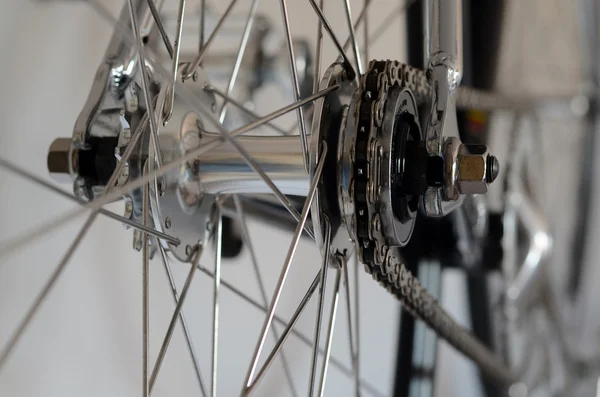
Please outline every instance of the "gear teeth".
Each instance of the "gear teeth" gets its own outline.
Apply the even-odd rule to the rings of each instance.
[[[430,86],[425,72],[399,62],[387,60],[388,61],[370,61],[368,71],[361,77],[360,101],[357,105],[357,126],[353,169],[356,228],[358,254],[367,272],[388,291],[400,300],[405,311],[423,321],[439,335],[478,364],[481,369],[505,387],[511,384],[517,379],[504,365],[500,359],[483,345],[469,332],[453,321],[433,296],[426,290],[415,276],[401,263],[393,248],[386,247],[382,233],[374,229],[372,220],[379,215],[375,210],[375,206],[368,203],[369,168],[370,156],[369,151],[370,141],[374,135],[372,129],[380,124],[381,115],[378,116],[376,110],[384,107],[388,89],[394,85],[411,90],[417,101],[422,103],[430,95]]]

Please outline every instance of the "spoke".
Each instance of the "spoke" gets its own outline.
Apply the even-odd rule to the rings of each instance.
[[[318,19],[317,40],[315,50],[315,68],[313,86],[313,93],[317,92],[319,87],[320,81],[320,75],[322,59],[323,34],[323,25],[321,19]],[[324,0],[320,0],[320,9],[324,11]]]
[[[320,286],[319,291],[319,298],[316,321],[315,323],[314,344],[311,361],[311,368],[309,382],[309,397],[314,396],[314,389],[317,367],[317,363],[319,348],[321,327],[322,317],[325,297],[327,276],[329,263],[329,253],[331,238],[331,226],[329,220],[325,217],[325,226],[324,241],[325,245],[323,251]]]
[[[264,306],[268,305],[268,299],[262,276],[258,264],[258,262],[247,225],[242,203],[238,195],[233,195],[233,199],[236,211],[237,217],[241,227],[242,237],[243,241],[248,248],[250,255],[252,264],[257,280],[263,303]],[[292,372],[286,357],[283,351],[281,355],[282,362],[288,385],[293,396],[297,397],[298,395],[293,383]],[[272,323],[271,328],[276,343],[279,338],[279,333],[276,326]]]
[[[206,5],[206,0],[200,0],[200,16],[199,37],[199,51],[200,53],[203,49],[205,42],[205,27]]]
[[[162,18],[161,18],[158,10],[153,0],[147,0],[147,2],[155,22],[163,41],[167,51],[168,51],[170,58],[173,58],[173,47],[171,44],[162,22]]]
[[[52,273],[50,277],[46,282],[40,293],[37,296],[16,330],[12,335],[6,345],[0,353],[0,372],[11,353],[42,304],[56,283],[75,251],[93,223],[98,213],[94,211],[88,218],[84,225],[75,238],[59,263]]]
[[[149,392],[152,393],[155,383],[168,349],[177,320],[181,315],[181,311],[186,297],[197,268],[201,256],[202,250],[200,247],[196,247],[196,252],[186,279],[180,296],[177,300],[176,306],[160,349],[149,380]],[[174,290],[174,293],[176,297],[176,291]],[[167,273],[171,273],[169,269]],[[171,287],[175,287],[173,283]]]
[[[359,377],[357,367],[357,362],[355,348],[355,342],[353,332],[353,328],[355,325],[352,320],[352,308],[350,296],[350,290],[348,268],[348,262],[345,257],[341,257],[340,260],[342,264],[342,269],[344,278],[345,294],[347,309],[348,332],[350,352],[352,363],[354,375],[355,385],[355,394],[359,396],[359,390],[358,383]]]
[[[48,280],[38,295],[17,329],[10,338],[6,345],[0,353],[0,371],[14,348],[36,313],[56,283],[69,261],[93,223],[99,213],[99,207],[91,213],[88,218]],[[104,199],[109,194],[120,174],[126,160],[130,155],[135,144],[133,136],[126,148],[123,157],[125,161],[118,162],[117,166],[113,172],[104,191]],[[63,223],[56,222],[52,226],[53,228]],[[107,203],[113,201],[108,199]],[[61,219],[64,222],[66,218]],[[119,196],[114,197],[119,199]]]
[[[362,61],[360,55],[360,51],[358,43],[356,39],[355,29],[352,22],[352,18],[350,0],[345,0],[345,9],[346,17],[350,33],[350,37],[353,45],[353,49],[355,58],[357,65],[357,69],[359,76],[363,74]]]
[[[320,180],[327,152],[327,148],[325,144],[321,152],[321,157],[308,193],[303,209],[301,217],[291,242],[275,291],[270,303],[267,315],[260,334],[259,340],[256,346],[248,373],[244,383],[244,387],[248,387],[252,379],[262,350],[266,339],[266,335],[269,329],[289,271],[292,260],[294,256],[305,223],[308,217],[313,199],[315,195],[316,189]]]
[[[364,42],[365,48],[363,48],[363,52],[368,63],[369,56],[367,51],[368,45],[365,43],[368,43],[368,25],[367,27],[368,18],[367,11],[369,6],[372,2],[372,0],[365,0],[363,7],[357,19],[354,23],[353,27],[354,31],[358,30],[362,22],[363,26]],[[347,50],[353,42],[352,37],[353,36],[349,36],[343,46],[344,50]],[[341,61],[341,56],[339,56],[337,61]]]
[[[204,87],[206,91],[214,93],[224,99],[225,103],[230,103],[232,104],[256,120],[260,119],[261,117],[252,111],[248,109],[241,103],[217,88],[209,84]],[[271,122],[265,123],[265,124],[277,132],[282,135],[286,135],[288,133]]]
[[[165,164],[161,167],[150,172],[144,176],[128,183],[120,187],[115,187],[111,193],[95,200],[61,218],[60,221],[52,225],[45,230],[46,234],[49,230],[54,229],[84,213],[89,209],[97,209],[109,203],[155,179],[165,174],[170,171],[178,168],[183,164],[198,157],[198,156],[219,146],[224,142],[224,138],[220,137],[208,142],[204,145],[169,163]],[[280,109],[254,122],[239,128],[230,133],[231,136],[241,135],[261,126],[266,123],[291,111],[297,108],[320,98],[338,89],[339,85],[334,85],[304,99]],[[299,220],[300,216],[292,204],[286,198],[282,203],[295,219]],[[94,0],[88,0],[98,11],[110,21],[114,21],[102,6]],[[310,227],[306,227],[306,231],[309,236],[314,239],[314,235]],[[183,94],[185,92],[185,88],[177,91]],[[159,71],[159,65],[153,64],[153,65]],[[191,99],[187,95],[185,99]],[[281,196],[277,197],[282,200]]]
[[[142,234],[143,241],[142,262],[143,260],[142,279],[142,380],[143,384],[142,391],[143,397],[148,397],[150,393],[148,380],[149,360],[149,272],[149,239],[147,233]],[[149,183],[143,187],[143,199],[142,212],[143,224],[147,227],[149,214]],[[147,162],[143,172],[147,172]]]
[[[279,116],[284,109],[287,113],[287,108],[296,108],[314,100],[330,91],[340,88],[336,85],[323,90],[318,93],[279,110],[255,122],[229,133],[213,116],[211,112],[205,108],[201,101],[182,84],[178,82],[178,93],[188,104],[194,110],[201,116],[212,121],[219,130],[222,136],[211,141],[199,148],[189,152],[177,160],[158,168],[148,175],[131,182],[116,191],[121,195],[144,184],[144,178],[152,179],[178,167],[185,162],[192,160],[199,155],[218,146],[225,140],[231,143],[240,153],[244,159],[267,184],[275,195],[297,221],[300,217],[296,210],[289,200],[281,193],[266,174],[260,168],[256,162],[252,160],[248,154],[233,138],[236,134],[247,132],[247,128],[253,129]],[[98,13],[113,24],[121,33],[122,23],[114,18],[98,0],[88,0]],[[149,63],[157,72],[168,75],[160,64],[156,62]],[[106,203],[109,197],[89,204],[90,207],[98,207]],[[306,227],[307,232],[314,240],[314,234],[310,227]],[[130,36],[123,34],[123,40],[131,40]],[[84,211],[75,211],[73,217]]]
[[[227,96],[231,95],[235,85],[246,48],[249,41],[250,35],[255,18],[259,3],[259,0],[252,0],[252,2],[245,26],[244,30],[232,72],[227,86],[226,93]],[[224,122],[227,110],[227,106],[228,102],[227,101],[223,103],[220,111],[219,120],[222,124]]]
[[[360,374],[360,324],[359,315],[360,311],[359,286],[359,268],[360,264],[358,260],[358,254],[355,250],[354,259],[354,277],[355,281],[354,288],[355,312],[354,321],[355,337],[356,339],[355,344],[356,348],[354,357],[355,363],[354,363],[356,396],[358,397],[360,394],[361,383]]]
[[[285,328],[265,362],[250,385],[247,386],[242,394],[243,396],[247,396],[251,393],[270,367],[279,351],[280,351],[287,338],[291,333],[295,332],[294,327],[310,300],[320,282],[321,276],[321,271],[315,276],[309,288]],[[307,337],[306,342],[310,345]]]
[[[175,97],[175,84],[177,80],[179,61],[180,55],[181,41],[186,0],[179,0],[179,4],[177,20],[177,27],[176,38],[174,44],[175,49],[174,54],[171,55],[172,59],[172,80],[168,97],[167,108],[164,112],[164,117],[163,122],[165,125],[171,117],[173,112]],[[147,1],[152,2],[152,0]]]
[[[198,359],[195,352],[187,322],[182,310],[179,313],[179,318],[182,328],[190,356],[193,362],[194,368],[202,396],[206,397],[206,392],[204,383],[201,374]],[[158,248],[166,275],[169,281],[174,301],[176,306],[178,305],[180,298],[177,289],[166,254],[164,247],[158,243]],[[198,268],[198,263],[194,266]]]
[[[314,10],[321,21],[323,26],[330,36],[339,53],[342,58],[349,79],[355,79],[356,73],[350,62],[348,57],[338,39],[324,15],[321,9],[317,5],[315,0],[309,0]]]
[[[217,23],[214,29],[211,34],[203,45],[201,49],[194,60],[184,69],[183,78],[184,80],[190,78],[194,75],[195,71],[201,63],[205,55],[208,48],[209,48],[221,27],[235,4],[237,0],[232,0],[227,8]]]
[[[391,26],[393,26],[392,22],[406,11],[406,9],[419,0],[405,0],[403,4],[400,4],[390,11],[389,15],[381,22],[373,34],[369,36],[368,42],[364,44],[366,48],[376,42],[387,30]]]
[[[83,200],[78,198],[34,175],[1,158],[0,159],[0,166],[22,177],[40,185],[80,205],[88,204]],[[180,240],[174,237],[142,225],[135,221],[116,214],[103,208],[99,208],[99,213],[120,222],[158,238],[162,239],[176,246],[180,244]],[[27,237],[31,242],[31,237],[28,233],[26,236],[17,238],[3,246],[0,250],[0,257],[4,256],[7,252],[13,250],[13,244],[17,248],[21,245],[20,241]]]
[[[135,38],[135,42],[139,60],[139,70],[141,77],[142,89],[147,110],[149,117],[150,130],[151,132],[153,145],[156,157],[156,161],[159,168],[162,164],[162,158],[160,150],[158,146],[158,129],[156,120],[154,114],[153,103],[150,99],[150,95],[148,77],[146,71],[146,67],[144,46],[138,26],[136,12],[133,4],[133,0],[128,0],[130,19],[132,28]]]
[[[274,314],[274,320],[281,325],[286,327],[281,336],[278,345],[282,345],[285,340],[290,334],[294,334],[301,342],[312,349],[313,345],[313,341],[301,332],[293,328],[293,323],[294,317],[288,321]],[[268,309],[256,300],[223,279],[221,285],[249,304],[261,312],[266,313]],[[340,372],[349,377],[353,377],[353,371],[334,357],[330,357],[330,363],[337,368]],[[377,388],[364,379],[361,379],[361,388],[373,395],[379,397],[384,397],[384,394],[378,391]],[[214,273],[199,264],[198,269],[210,278],[214,278]],[[314,286],[311,285],[312,292],[310,295],[315,291],[320,279],[320,273],[318,273],[313,281]],[[261,373],[266,369],[264,367],[258,372],[254,382],[246,390],[252,389],[257,380],[262,377]],[[324,354],[324,350],[320,349],[320,354]],[[277,354],[272,352],[270,356]],[[305,297],[307,300],[311,297]],[[266,362],[270,361],[267,358]]]
[[[331,352],[331,348],[333,337],[335,325],[338,302],[339,302],[339,292],[341,276],[341,270],[338,270],[336,276],[334,291],[331,308],[329,323],[328,333],[322,367],[321,376],[319,387],[319,391],[318,396],[323,397],[324,393],[325,383],[327,376],[328,369]]]
[[[211,368],[212,372],[211,393],[211,397],[216,397],[217,391],[217,373],[218,365],[217,361],[218,355],[218,335],[219,313],[219,294],[221,278],[222,240],[222,216],[219,208],[217,214],[217,222],[215,234],[215,274],[213,288],[213,317],[212,340],[212,363]]]
[[[305,114],[305,118],[308,119],[312,119],[314,112],[314,106],[312,106],[308,108]],[[292,135],[298,127],[297,123],[294,123],[289,129],[285,131],[285,135]],[[318,85],[317,88],[318,90]]]
[[[290,68],[292,80],[292,84],[296,101],[300,100],[300,91],[299,82],[296,64],[296,59],[294,53],[291,33],[286,0],[280,0],[282,17],[284,24],[284,29],[286,37],[287,47],[289,56]],[[297,111],[298,124],[300,128],[300,136],[306,172],[309,173],[309,158],[308,139],[305,122],[303,109],[300,106]]]
[[[363,33],[364,53],[367,65],[370,59],[369,54],[368,36],[369,34],[369,23],[367,9],[372,0],[364,0],[363,12],[364,18],[363,29]],[[360,16],[358,20],[361,20]]]

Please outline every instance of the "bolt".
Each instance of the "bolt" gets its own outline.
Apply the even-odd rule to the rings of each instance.
[[[462,144],[458,150],[458,154],[456,159],[458,171],[457,178],[457,185],[458,189],[461,194],[482,194],[487,192],[487,186],[497,178],[500,168],[498,160],[488,152],[487,146],[483,145],[476,145]]]
[[[165,228],[168,229],[171,227],[171,219],[168,215],[165,219]]]
[[[58,182],[68,182],[73,180],[70,173],[71,147],[72,142],[70,138],[58,138],[52,142],[49,149],[47,159],[47,165],[50,175]]]
[[[488,155],[486,161],[486,180],[488,184],[494,182],[498,175],[500,170],[500,167],[498,159],[494,156],[492,155]]]

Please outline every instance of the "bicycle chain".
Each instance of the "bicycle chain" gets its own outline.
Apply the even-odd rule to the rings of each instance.
[[[464,109],[493,110],[504,109],[528,109],[532,104],[525,98],[520,98],[510,97],[499,94],[464,86],[459,86],[456,90],[455,96],[456,100],[456,107]],[[430,101],[431,97],[431,87],[425,70],[420,69],[394,61],[388,61],[390,63],[388,76],[391,85],[397,84],[402,87],[410,89],[419,105]]]
[[[423,321],[450,344],[477,363],[482,370],[505,386],[515,383],[515,378],[496,355],[489,350],[468,331],[456,323],[445,311],[434,297],[426,290],[415,276],[401,263],[398,248],[386,246],[382,229],[381,216],[377,208],[377,193],[374,187],[377,181],[378,163],[380,157],[377,140],[383,120],[383,112],[389,88],[395,86],[411,90],[417,100],[426,101],[429,84],[424,73],[416,68],[393,61],[370,61],[366,74],[362,76],[359,91],[359,101],[356,107],[357,130],[354,151],[354,191],[356,230],[359,257],[365,266],[365,270],[377,281],[400,300],[404,307],[410,314]]]

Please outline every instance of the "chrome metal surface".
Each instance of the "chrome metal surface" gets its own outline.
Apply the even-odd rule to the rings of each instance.
[[[200,202],[203,194],[216,195],[230,193],[271,193],[269,187],[238,154],[237,150],[229,145],[220,145],[211,151],[205,152],[195,160],[188,163],[188,167],[179,174],[179,196],[183,205],[188,208],[187,212],[193,212],[194,205]],[[309,180],[304,170],[301,146],[297,136],[241,136],[235,139],[261,167],[284,194],[307,196]],[[162,152],[171,152],[179,149],[182,145],[187,146],[192,150],[219,139],[221,134],[201,132],[198,117],[193,113],[188,113],[184,118],[179,142],[167,137],[162,138]]]
[[[181,241],[180,245],[163,244],[175,258],[183,262],[192,260],[193,248],[199,245],[205,245],[209,234],[208,228],[215,209],[213,196],[207,195],[205,200],[200,193],[195,173],[191,173],[187,163],[183,163],[179,169],[168,173],[162,178],[162,195],[157,185],[152,186],[151,195],[152,217],[157,230],[177,236]],[[186,147],[172,136],[163,134],[161,138],[161,148],[165,161],[169,162],[185,154],[194,147]],[[190,135],[186,129],[186,119],[182,125],[183,136],[181,141],[193,145],[194,141],[190,139]],[[154,168],[151,164],[148,172],[153,172]],[[196,118],[194,118],[194,127],[196,128]],[[196,140],[196,144],[200,141]]]
[[[320,91],[329,87],[339,85],[340,87],[337,91],[320,99],[315,103],[311,137],[310,175],[313,179],[317,164],[321,161],[319,154],[319,147],[325,141],[329,149],[330,157],[327,161],[327,166],[338,170],[334,180],[325,180],[319,184],[312,209],[312,217],[315,235],[318,246],[322,251],[324,244],[324,224],[322,220],[323,215],[327,216],[331,226],[331,236],[330,253],[333,257],[337,253],[348,256],[353,252],[354,248],[349,232],[342,218],[343,211],[339,202],[330,200],[328,191],[334,186],[339,188],[345,174],[351,173],[344,163],[339,170],[339,161],[342,149],[338,141],[343,127],[345,110],[349,105],[357,86],[354,80],[349,80],[342,64],[335,63],[326,70],[319,86]]]
[[[442,65],[446,68],[447,73],[445,79],[451,93],[459,86],[462,77],[463,61],[462,44],[463,46],[462,33],[463,29],[462,18],[462,0],[426,0],[423,2],[425,13],[425,25],[424,29],[425,37],[424,45],[425,63],[430,69]],[[433,81],[439,81],[435,76]]]

